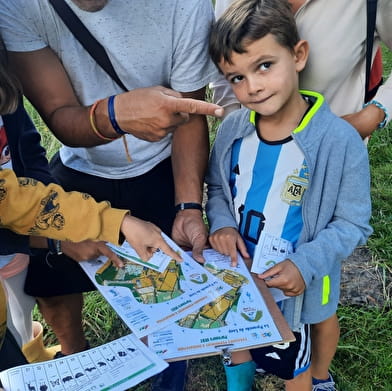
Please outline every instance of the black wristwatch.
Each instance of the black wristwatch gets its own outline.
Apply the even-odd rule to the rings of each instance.
[[[182,210],[189,209],[196,209],[201,211],[202,213],[203,211],[202,205],[198,203],[189,202],[187,203],[180,203],[175,206],[175,211],[176,213]]]

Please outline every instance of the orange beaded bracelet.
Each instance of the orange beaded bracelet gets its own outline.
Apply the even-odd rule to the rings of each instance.
[[[117,136],[113,137],[107,137],[102,134],[98,129],[95,123],[95,117],[94,119],[95,114],[95,110],[97,106],[102,100],[97,100],[91,107],[89,113],[89,118],[91,127],[95,135],[99,138],[106,141],[112,141],[120,137]]]

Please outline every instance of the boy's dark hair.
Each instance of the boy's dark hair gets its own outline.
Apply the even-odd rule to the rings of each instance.
[[[18,105],[21,94],[21,86],[18,80],[14,74],[9,69],[7,52],[3,41],[0,36],[0,115],[10,114],[15,111]]]
[[[240,54],[246,52],[246,46],[268,34],[272,34],[279,44],[293,51],[293,49],[300,39],[291,7],[287,0],[237,0],[231,4],[213,26],[210,37],[209,50],[213,62],[217,65],[222,59],[226,62],[231,63],[231,58],[233,51]]]

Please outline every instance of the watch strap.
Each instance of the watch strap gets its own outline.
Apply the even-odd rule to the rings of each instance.
[[[202,213],[203,209],[202,204],[190,202],[186,202],[184,203],[180,203],[175,206],[175,211],[176,213],[182,210],[189,209],[196,209],[201,211]]]

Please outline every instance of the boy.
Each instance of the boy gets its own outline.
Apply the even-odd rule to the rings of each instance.
[[[266,281],[267,286],[281,289],[288,298],[277,303],[297,338],[293,343],[240,352],[233,355],[232,366],[225,367],[229,391],[250,391],[256,367],[285,379],[286,391],[302,391],[311,390],[309,325],[326,319],[336,311],[339,295],[340,261],[349,255],[358,244],[364,243],[371,232],[369,221],[371,212],[368,159],[366,149],[357,133],[349,124],[332,114],[322,95],[314,92],[298,90],[298,74],[305,67],[309,50],[307,41],[300,40],[290,6],[286,0],[239,0],[231,5],[213,27],[210,39],[210,53],[214,62],[230,83],[237,98],[244,108],[229,115],[221,125],[212,151],[207,179],[208,199],[206,209],[211,231],[210,241],[212,248],[230,256],[235,265],[237,249],[245,257],[253,257],[261,234],[292,243],[293,252],[284,260],[258,276]],[[315,295],[312,309],[302,307],[302,295],[305,289]]]

